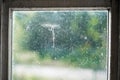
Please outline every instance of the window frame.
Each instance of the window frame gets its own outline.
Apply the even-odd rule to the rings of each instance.
[[[98,8],[102,9],[103,8],[109,8],[111,17],[109,17],[111,27],[110,32],[111,37],[109,38],[110,40],[110,70],[110,75],[108,80],[119,80],[118,78],[120,75],[117,73],[119,72],[118,69],[118,57],[119,37],[119,5],[119,1],[117,0],[89,0],[89,2],[86,0],[85,0],[81,2],[81,0],[1,0],[0,9],[1,14],[0,17],[1,18],[0,25],[1,23],[0,32],[0,36],[1,34],[0,41],[0,47],[1,45],[0,54],[0,79],[3,80],[10,80],[9,73],[10,75],[9,66],[9,51],[11,51],[10,44],[10,37],[9,28],[10,30],[9,21],[9,8],[30,8],[28,9],[35,8],[71,8],[71,7],[75,8],[79,7],[84,8],[92,8],[90,9]]]

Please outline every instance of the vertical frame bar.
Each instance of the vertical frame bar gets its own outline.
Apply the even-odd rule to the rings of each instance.
[[[9,69],[8,73],[8,77],[9,79],[7,80],[12,80],[12,63],[11,65],[12,61],[12,42],[13,36],[12,38],[13,28],[13,10],[11,9],[9,9],[9,23],[8,36],[9,42],[8,40],[9,44],[8,42],[9,51],[8,49],[9,52],[8,57],[8,71]]]
[[[2,4],[1,15],[1,20],[2,18],[1,23],[1,57],[2,61],[1,68],[2,66],[1,70],[2,68],[1,73],[1,80],[8,80],[8,28],[9,24],[8,26],[8,21],[9,19],[8,18],[9,14],[8,16],[9,12],[9,8],[8,3],[4,1]]]
[[[108,47],[108,49],[106,53],[108,53],[108,54],[107,58],[108,56],[107,61],[107,71],[108,69],[107,76],[107,80],[110,80],[110,64],[111,66],[110,62],[111,58],[110,59],[111,53],[111,7],[108,11],[108,23],[107,21],[108,27],[107,25],[108,29],[107,31],[108,37],[107,36],[108,40],[107,38],[108,42],[107,41],[108,45],[107,49]]]
[[[118,73],[119,71],[118,76],[118,80],[120,80],[120,5],[119,6],[119,46],[118,59]],[[120,1],[118,3],[120,4]]]
[[[111,71],[110,76],[110,80],[118,80],[118,43],[119,37],[118,39],[119,34],[118,36],[119,32],[118,21],[118,14],[119,16],[118,9],[118,0],[112,0],[111,9],[111,59],[110,63],[111,61],[110,69],[110,73]]]
[[[2,73],[2,68],[1,70],[2,66],[1,68],[2,61],[1,54],[1,12],[2,4],[2,0],[0,0],[0,80],[1,80],[2,75],[1,71]]]

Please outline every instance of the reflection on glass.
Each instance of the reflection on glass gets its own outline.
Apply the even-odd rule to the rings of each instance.
[[[79,10],[61,11],[63,10],[58,11],[52,10],[54,11],[13,11],[13,43],[12,52],[13,50],[12,57],[12,80],[107,80],[107,54],[109,53],[106,53],[107,49],[107,19],[108,15],[106,10],[96,11]]]

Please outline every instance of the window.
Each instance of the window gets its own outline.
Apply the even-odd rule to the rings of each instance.
[[[92,23],[92,19],[93,19],[93,23],[98,20],[100,17],[95,20],[94,20],[95,18],[92,18],[96,16],[95,13],[97,13],[97,15],[99,15],[105,12],[105,14],[108,15],[106,17],[107,20],[105,20],[106,22],[105,25],[108,24],[109,26],[105,26],[105,33],[111,33],[109,34],[109,37],[108,34],[105,35],[104,38],[106,38],[105,36],[108,36],[109,38],[107,38],[108,39],[108,41],[105,39],[105,41],[107,41],[106,44],[108,43],[109,44],[109,48],[108,47],[105,47],[109,49],[104,49],[105,50],[105,52],[109,53],[110,55],[107,55],[107,57],[104,56],[107,61],[107,62],[105,61],[105,65],[108,65],[107,74],[105,73],[107,79],[106,78],[104,80],[117,80],[117,74],[119,73],[117,71],[118,40],[118,33],[115,32],[118,30],[118,23],[117,20],[119,19],[117,17],[116,15],[119,15],[117,14],[117,1],[110,2],[110,1],[104,1],[105,0],[97,1],[95,1],[96,3],[94,4],[93,1],[92,1],[88,3],[87,1],[82,2],[78,0],[75,0],[75,1],[70,0],[68,1],[61,0],[61,1],[57,0],[56,1],[45,0],[45,1],[36,0],[36,1],[28,1],[28,0],[24,1],[5,1],[4,4],[2,5],[2,37],[1,37],[1,62],[2,62],[1,70],[2,70],[1,76],[3,77],[1,78],[2,80],[9,80],[13,79],[14,80],[12,77],[14,72],[15,72],[15,66],[11,65],[11,64],[14,64],[15,61],[17,61],[18,58],[14,59],[15,58],[15,54],[16,52],[13,49],[19,46],[16,46],[14,44],[17,44],[18,42],[21,42],[16,39],[20,39],[20,35],[18,35],[20,29],[18,29],[18,33],[16,29],[13,29],[17,27],[11,27],[11,25],[14,26],[19,24],[23,25],[22,23],[23,20],[22,20],[23,18],[26,18],[26,22],[28,18],[30,18],[30,16],[36,19],[32,21],[32,20],[29,20],[28,23],[25,24],[24,25],[26,25],[27,24],[27,26],[22,28],[26,28],[24,30],[28,31],[27,33],[29,33],[28,35],[33,35],[33,34],[30,34],[31,32],[28,32],[31,31],[32,27],[31,25],[35,26],[33,24],[30,23],[33,22],[35,24],[36,22],[34,21],[41,18],[41,17],[46,17],[47,16],[47,14],[50,16],[49,18],[43,20],[43,23],[42,20],[40,20],[40,27],[43,32],[43,33],[39,34],[40,37],[42,37],[43,36],[43,44],[42,45],[45,45],[45,43],[47,43],[47,46],[43,46],[44,48],[41,49],[43,50],[40,54],[42,54],[43,52],[50,53],[51,55],[43,55],[45,57],[45,59],[43,59],[43,62],[46,60],[49,59],[50,62],[52,60],[56,61],[57,59],[59,63],[60,61],[67,62],[67,59],[69,63],[69,60],[72,61],[73,64],[72,65],[70,65],[68,63],[60,63],[57,64],[57,65],[62,65],[64,64],[72,67],[80,64],[76,63],[76,58],[75,59],[71,59],[74,58],[75,55],[68,56],[68,57],[62,56],[60,58],[58,58],[59,56],[56,55],[53,55],[54,53],[60,54],[61,55],[60,53],[64,53],[64,51],[68,52],[69,51],[63,44],[65,44],[64,42],[68,40],[69,44],[75,45],[74,46],[72,46],[72,49],[71,46],[67,46],[70,47],[70,52],[69,53],[72,54],[72,53],[77,53],[78,50],[78,54],[80,52],[79,50],[76,49],[82,45],[80,49],[83,49],[85,45],[85,42],[83,42],[84,46],[82,45],[82,43],[79,45],[80,41],[82,41],[82,40],[80,40],[78,41],[77,34],[78,34],[78,37],[80,37],[80,39],[85,39],[83,41],[89,40],[88,40],[91,34],[92,39],[96,39],[96,41],[98,36],[99,36],[99,33],[97,33],[94,35],[94,33],[92,34],[93,31],[89,31],[94,29],[85,28],[88,29],[88,32],[87,35],[83,36],[83,38],[81,38],[81,35],[77,33],[81,33],[82,34],[81,32],[77,32],[76,30],[74,33],[70,32],[71,31],[73,30],[73,31],[78,29],[74,29],[75,27],[73,27],[73,29],[70,30],[69,28],[73,26],[83,25],[79,23],[79,24],[77,23],[77,21],[74,21],[75,20],[75,18],[79,18],[79,17],[75,17],[80,15],[83,14],[83,13],[87,15],[87,13],[91,20],[88,20],[87,24],[84,24],[84,25],[88,25],[89,22]],[[60,19],[59,18],[65,18],[65,17],[59,17],[59,13],[60,15],[64,13],[66,13],[67,15],[63,15],[63,16],[68,16],[69,13],[70,13],[70,17],[72,17],[71,19],[66,19],[65,21],[64,20],[61,20],[62,21],[64,22],[64,24],[60,22]],[[30,48],[33,49],[33,52],[26,52],[26,58],[29,57],[28,59],[30,59],[30,57],[33,59],[31,56],[29,57],[28,55],[30,55],[29,53],[31,53],[32,56],[32,53],[38,53],[39,52],[39,49],[33,47],[33,48]],[[37,15],[37,13],[42,14],[43,13],[43,15],[42,16],[40,16],[40,18],[35,18],[35,16],[34,15]],[[74,42],[70,42],[70,40],[69,37],[75,37],[75,41]],[[59,18],[56,18],[56,20],[54,18],[51,18],[51,16],[57,15]],[[64,33],[64,35],[65,37],[56,35],[60,35],[58,32]],[[21,19],[21,23],[20,23],[20,19],[18,19],[18,22],[17,21],[16,18],[24,17]],[[33,41],[34,43],[30,45],[34,46],[35,40],[31,40],[30,42]],[[60,9],[59,11],[56,10],[56,11],[53,10],[52,11],[50,9]],[[27,40],[27,38],[26,37],[31,38],[31,37],[28,36],[25,36],[26,39],[26,41],[29,41],[30,39],[29,40]],[[33,14],[29,15],[29,11],[34,11],[32,12]],[[43,8],[43,10],[37,10],[38,12],[35,11],[35,9],[41,9]],[[55,23],[55,21],[57,21],[60,22],[61,24]],[[61,26],[62,28],[68,28],[63,30],[63,32],[61,32],[62,31]],[[35,31],[35,32],[38,32],[39,31],[39,28],[33,30],[38,30],[38,31]],[[81,8],[81,10],[74,10],[75,9]],[[33,55],[33,57],[35,56],[37,56],[36,59],[38,58],[38,55]],[[11,11],[13,11],[13,17],[11,17],[12,16]],[[18,60],[18,63],[22,63],[20,60]],[[66,12],[67,9],[70,9],[70,11]],[[44,11],[44,8],[48,9],[48,10]],[[71,36],[69,34],[72,34],[76,36]],[[29,61],[26,60],[26,63],[28,64]],[[85,62],[86,60],[83,60],[83,63],[85,64]],[[89,46],[87,42],[86,46],[90,47]],[[24,33],[24,31],[21,32],[22,35]],[[75,41],[79,43],[74,44]],[[88,67],[84,65],[80,65],[82,67],[83,66]],[[60,49],[55,51],[56,48]],[[78,31],[84,31],[84,30],[78,30]],[[22,55],[21,53],[19,57],[21,57]],[[64,8],[66,8],[66,10],[63,10]],[[63,27],[63,26],[68,26],[68,27]],[[51,59],[51,55],[51,54],[53,59]],[[26,70],[29,68],[24,68]],[[52,27],[52,26],[55,26],[55,28]],[[101,65],[96,68],[99,68]],[[99,10],[95,12],[95,10]],[[51,15],[49,15],[50,13],[52,13]],[[75,14],[79,14],[75,16]],[[98,25],[100,22],[98,21]],[[95,25],[95,24],[91,24],[91,25]],[[102,38],[102,42],[104,39]],[[66,45],[68,45],[68,43],[66,43]],[[66,50],[62,50],[62,49],[66,49]],[[84,51],[88,51],[88,50],[84,50]],[[56,64],[54,64],[52,63],[53,65],[56,65]],[[42,79],[42,80],[46,80],[46,79]],[[70,8],[73,7],[74,9]],[[17,17],[18,14],[20,15]],[[68,24],[67,21],[70,23]],[[37,39],[40,40],[41,38]],[[29,11],[26,11],[28,9]],[[83,12],[86,11],[86,13]],[[69,18],[69,17],[66,17],[66,18]],[[77,20],[80,21],[80,19]],[[73,21],[70,21],[70,20],[73,20]],[[44,36],[47,36],[47,37],[44,37]],[[39,46],[38,44],[35,44]],[[18,54],[17,54],[17,57],[18,57]],[[35,61],[33,61],[33,64]],[[95,43],[96,46],[97,44]],[[47,62],[43,63],[44,64]],[[32,5],[30,3],[32,3]],[[96,6],[95,8],[94,6]],[[14,10],[16,8],[16,10]],[[89,11],[90,9],[91,11]],[[28,16],[27,18],[26,16]],[[97,22],[95,22],[96,24]],[[14,23],[13,25],[12,23]],[[68,26],[70,24],[70,26]],[[112,27],[110,28],[110,26]],[[95,30],[97,30],[96,28]],[[15,33],[15,31],[17,32]],[[38,33],[36,33],[38,35]],[[63,38],[65,38],[65,40]],[[72,39],[71,41],[73,41]],[[20,48],[18,48],[19,50]],[[73,50],[72,52],[71,50]],[[95,51],[94,49],[93,51]],[[58,51],[60,51],[60,53]],[[63,52],[61,52],[61,51],[63,51]],[[27,53],[29,54],[27,55]],[[78,58],[79,60],[80,58]],[[11,61],[13,59],[13,61]],[[62,59],[64,59],[64,61]],[[24,63],[25,61],[23,61]],[[77,69],[76,67],[75,69]],[[84,73],[83,71],[82,73]],[[87,76],[88,78],[89,76]],[[30,79],[32,79],[32,77]],[[50,80],[49,78],[48,80]],[[22,16],[25,16],[25,17]],[[80,28],[77,28],[80,29]],[[86,36],[89,35],[89,36]],[[35,38],[32,38],[35,39]],[[73,38],[70,38],[73,39]],[[24,40],[23,43],[24,43]],[[97,41],[100,42],[100,41]],[[105,45],[108,46],[108,45]],[[62,57],[65,57],[65,58]],[[82,58],[85,59],[85,58]],[[31,64],[31,61],[30,61]],[[45,68],[45,67],[42,67]],[[44,69],[41,69],[44,70]],[[26,79],[23,79],[26,80]],[[94,79],[97,80],[97,79]],[[68,33],[69,32],[69,34]],[[12,70],[11,69],[12,68]]]
[[[108,38],[108,32],[107,34],[108,26],[108,10],[89,10],[91,9],[86,10],[77,8],[71,9],[73,8],[59,9],[52,9],[50,10],[46,8],[46,9],[41,10],[37,11],[18,11],[13,9],[12,26],[11,25],[12,31],[12,37],[13,35],[12,42],[12,74],[13,80],[19,79],[26,80],[30,80],[30,78],[36,80],[42,79],[43,80],[60,80],[58,79],[67,80],[95,80],[103,79],[101,80],[107,80],[107,70],[108,72],[107,64],[109,61],[107,57],[109,56],[108,47],[109,45],[107,44]],[[88,77],[85,76],[87,75]]]

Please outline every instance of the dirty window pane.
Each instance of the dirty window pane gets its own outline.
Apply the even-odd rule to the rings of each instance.
[[[56,10],[48,11],[50,10],[46,11],[13,11],[13,28],[12,51],[12,80],[107,80],[107,64],[108,60],[107,59],[108,53],[107,34],[108,36],[107,29],[107,25],[108,11],[106,10],[71,10],[67,11],[63,10]]]

